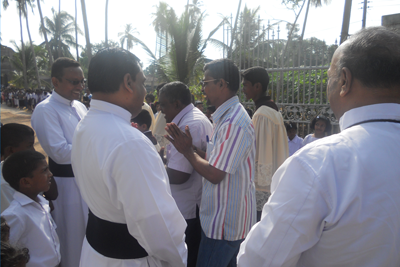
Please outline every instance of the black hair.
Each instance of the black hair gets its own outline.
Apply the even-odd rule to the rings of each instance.
[[[54,62],[52,66],[51,73],[51,77],[56,77],[60,82],[63,76],[63,71],[65,68],[74,67],[79,67],[81,66],[79,62],[78,62],[73,59],[64,57],[61,57],[54,61]]]
[[[253,116],[253,111],[249,108],[246,107],[245,109],[251,119]]]
[[[209,106],[208,105],[207,110],[210,110],[213,114],[216,110],[215,106]]]
[[[159,101],[155,101],[157,102],[154,102],[154,106],[157,107],[157,105],[160,105]]]
[[[292,129],[298,130],[297,129],[297,125],[294,123],[290,121],[288,122],[286,122],[285,125],[286,131],[288,131]]]
[[[155,98],[153,94],[149,93],[145,96],[145,99],[150,98],[151,102],[154,102]]]
[[[163,86],[160,91],[160,95],[163,94],[167,98],[170,103],[172,103],[178,100],[184,105],[188,105],[192,103],[191,98],[191,94],[189,89],[184,83],[180,82],[172,82]]]
[[[344,46],[338,61],[336,71],[339,76],[342,68],[347,67],[351,72],[354,78],[358,79],[365,87],[372,88],[385,88],[387,89],[395,87],[399,88],[400,84],[400,34],[388,29],[384,27],[371,27],[362,30],[351,36],[347,45]]]
[[[131,122],[137,123],[140,126],[144,124],[146,124],[148,128],[150,128],[152,123],[152,119],[150,113],[146,110],[142,109],[142,111],[135,117],[131,119]]]
[[[11,187],[18,191],[19,191],[19,182],[21,178],[28,177],[32,177],[32,173],[36,170],[40,161],[45,159],[44,155],[36,151],[24,150],[25,151],[20,151],[12,154],[4,161],[3,166],[2,173],[5,180],[9,183]]]
[[[20,249],[13,246],[9,243],[7,242],[1,242],[1,266],[4,267],[11,267],[18,266],[23,263],[28,263],[30,259],[29,250],[28,248],[22,248]]]
[[[262,87],[262,91],[266,93],[269,83],[269,77],[268,73],[265,68],[259,67],[252,67],[242,72],[241,75],[245,80],[249,81],[253,85],[257,83],[260,83]]]
[[[91,59],[88,72],[88,86],[90,89],[91,93],[101,92],[102,93],[114,93],[118,91],[120,86],[123,81],[125,75],[129,73],[134,82],[137,75],[141,70],[140,61],[135,55],[128,51],[121,48],[107,48],[102,50],[101,50]]]
[[[235,93],[239,90],[240,82],[240,77],[238,68],[232,60],[228,59],[219,59],[210,62],[205,65],[203,69],[204,72],[208,70],[210,72],[210,76],[211,76],[215,79],[223,79],[227,82],[229,90]],[[214,85],[215,84],[219,81],[214,81]]]
[[[1,132],[1,155],[3,156],[5,153],[5,148],[9,147],[9,146],[13,147],[17,147],[24,141],[29,137],[34,137],[34,131],[31,127],[21,124],[13,123],[10,123],[3,125],[0,130]]]
[[[310,128],[313,130],[314,130],[315,125],[318,120],[320,120],[325,121],[326,125],[325,130],[326,133],[330,133],[331,129],[331,125],[330,120],[326,117],[322,115],[317,115],[316,118],[315,116],[311,122]]]
[[[164,83],[160,83],[156,88],[157,94],[159,94],[160,89],[165,85],[167,84],[165,81]]]
[[[203,104],[203,102],[198,100],[196,101],[195,102],[195,106],[200,105],[198,104]]]

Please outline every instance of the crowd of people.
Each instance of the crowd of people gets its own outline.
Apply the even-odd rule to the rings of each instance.
[[[50,94],[44,90],[39,89],[35,90],[27,89],[29,90],[10,88],[12,87],[2,88],[1,97],[1,104],[6,103],[8,106],[21,109],[25,108],[30,111],[33,111],[37,104],[47,98]]]
[[[101,50],[91,60],[88,72],[88,85],[91,93],[89,106],[78,101],[85,84],[85,77],[78,62],[67,58],[58,58],[53,64],[51,74],[54,92],[35,107],[31,120],[32,128],[12,122],[1,127],[1,231],[1,266],[60,266],[64,267],[93,266],[249,267],[264,266],[400,266],[400,178],[399,156],[400,110],[400,34],[381,27],[361,30],[336,50],[328,74],[327,94],[332,110],[339,121],[341,132],[330,136],[331,126],[329,119],[319,113],[311,122],[313,133],[302,139],[297,134],[297,124],[284,121],[278,107],[267,93],[269,77],[265,68],[255,67],[242,71],[229,59],[214,60],[204,66],[204,76],[201,85],[208,106],[204,112],[203,102],[194,102],[188,86],[181,82],[164,83],[157,86],[157,103],[153,94],[146,94],[144,75],[138,57],[120,47]],[[255,109],[251,116],[239,101],[237,94],[241,83],[246,99],[254,101]],[[48,157],[48,164],[44,156],[33,148],[35,134]]]

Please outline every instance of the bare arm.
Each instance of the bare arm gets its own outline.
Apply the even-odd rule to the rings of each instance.
[[[197,154],[193,151],[192,142],[192,138],[188,126],[185,127],[185,133],[182,132],[175,123],[168,123],[165,129],[170,136],[166,135],[165,136],[175,147],[178,151],[184,155],[188,160],[196,171],[202,176],[213,184],[217,184],[221,182],[225,177],[226,173],[210,165],[207,160],[204,159]]]
[[[169,168],[166,168],[169,179],[170,184],[182,184],[186,182],[190,178],[190,174]]]

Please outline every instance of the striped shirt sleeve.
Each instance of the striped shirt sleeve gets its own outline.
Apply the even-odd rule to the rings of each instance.
[[[234,174],[241,163],[245,161],[249,154],[251,147],[251,141],[252,139],[247,136],[249,134],[245,130],[240,127],[230,123],[223,125],[218,133],[218,135],[214,141],[214,149],[210,152],[209,164],[218,169],[231,174]]]

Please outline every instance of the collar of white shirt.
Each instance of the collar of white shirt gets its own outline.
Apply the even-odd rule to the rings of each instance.
[[[383,104],[377,104],[364,106],[357,108],[352,109],[344,113],[339,122],[340,127],[341,131],[355,124],[370,120],[375,120],[379,119],[388,120],[400,120],[400,104],[390,103],[385,103]]]
[[[20,203],[21,207],[22,206],[28,205],[32,203],[36,203],[36,202],[27,196],[17,191],[16,191],[13,196],[14,200]],[[39,195],[38,196],[39,202],[43,207],[43,205],[47,205],[48,203],[46,199]]]
[[[221,119],[228,109],[229,109],[236,104],[239,103],[239,98],[236,96],[234,96],[226,101],[220,106],[216,109],[216,110],[211,116],[214,123],[214,124],[218,124],[220,119]]]
[[[130,112],[121,107],[105,101],[93,99],[91,101],[91,106],[90,110],[97,110],[113,114],[120,117],[124,120],[128,122],[130,122],[131,116],[132,116]]]
[[[54,101],[54,100],[62,104],[69,105],[67,106],[72,106],[72,104],[74,100],[72,101],[65,98],[60,95],[54,90],[53,90],[50,100]]]
[[[190,104],[188,105],[177,114],[172,121],[174,123],[179,127],[179,123],[184,116],[189,112],[192,110],[193,110],[194,106],[193,104]]]

